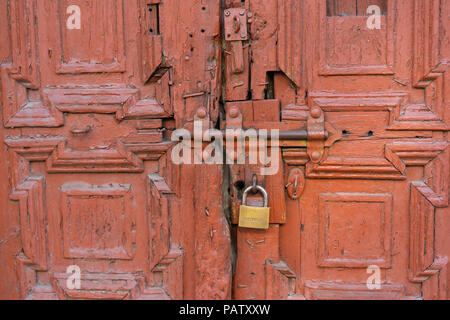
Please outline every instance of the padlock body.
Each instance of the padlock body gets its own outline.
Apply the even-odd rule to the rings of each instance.
[[[269,228],[270,208],[268,207],[253,207],[241,205],[239,213],[239,227],[249,228],[256,229],[262,229],[266,230]]]

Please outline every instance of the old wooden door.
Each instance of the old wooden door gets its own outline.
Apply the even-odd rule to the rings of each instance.
[[[447,0],[272,0],[173,0],[7,0],[0,3],[1,122],[0,131],[0,298],[55,299],[230,299],[377,299],[447,299],[450,217],[448,203],[449,159],[448,137],[449,115],[448,109],[449,7]],[[281,129],[279,148],[272,149],[281,166],[274,174],[262,176],[259,165],[174,164],[169,155],[174,145],[169,136],[174,129],[193,130],[195,120],[210,128]],[[243,189],[254,182],[268,190],[271,213],[269,231],[258,231],[236,227]],[[261,203],[259,194],[249,194],[249,205]],[[80,270],[79,288],[71,279]]]
[[[168,134],[175,128],[191,127],[194,118],[200,118],[214,126],[218,118],[220,87],[220,1],[100,0],[5,0],[0,3],[1,122],[0,131],[1,176],[0,213],[0,298],[9,299],[91,299],[226,298],[230,296],[231,280],[230,245],[228,225],[222,209],[222,171],[220,166],[173,166],[168,152],[173,145]],[[75,280],[76,273],[81,274],[79,286]]]
[[[235,22],[245,20],[249,29],[245,35],[231,22],[225,26],[226,54],[226,126],[288,130],[305,130],[309,133],[306,143],[292,134],[286,141],[280,140],[282,169],[273,176],[260,176],[257,166],[230,166],[232,211],[233,223],[237,223],[243,186],[251,186],[253,177],[268,190],[272,224],[267,232],[238,228],[236,246],[237,254],[233,288],[236,299],[446,299],[448,295],[448,257],[450,253],[450,213],[448,205],[449,159],[449,75],[448,71],[450,25],[448,21],[450,6],[446,0],[336,0],[283,0],[273,1],[251,0],[241,1],[227,0],[225,16]],[[257,195],[253,203],[261,202]]]

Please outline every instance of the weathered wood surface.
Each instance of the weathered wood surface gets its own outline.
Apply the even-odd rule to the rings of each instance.
[[[60,0],[6,0],[0,2],[0,153],[0,299],[449,299],[448,258],[450,254],[449,164],[449,107],[450,7],[447,0],[338,0],[213,0],[166,1],[152,0],[70,1]],[[177,165],[172,163],[170,133],[177,128],[193,129],[195,120],[201,120],[205,128],[258,128],[306,131],[309,141],[284,141],[276,152],[281,165],[275,175],[261,176],[261,165]],[[268,191],[271,214],[269,231],[257,231],[237,227],[243,188],[252,184],[253,176]],[[248,33],[230,42],[226,39],[223,10],[233,8],[247,24]],[[82,271],[81,290],[67,287],[69,265],[78,265]],[[371,290],[365,285],[372,267],[380,268],[380,288]],[[380,6],[379,29],[368,28],[370,4]],[[249,196],[249,205],[262,204],[258,194]]]

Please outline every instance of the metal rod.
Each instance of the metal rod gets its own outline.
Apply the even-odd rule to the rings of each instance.
[[[279,139],[282,140],[307,140],[308,136],[308,132],[305,130],[291,130],[289,131],[280,131],[279,134]]]

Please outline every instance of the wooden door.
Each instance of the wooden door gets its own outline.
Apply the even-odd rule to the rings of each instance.
[[[220,299],[229,297],[231,284],[230,244],[227,222],[222,210],[222,169],[217,166],[174,166],[170,160],[170,132],[176,128],[190,128],[196,115],[213,126],[218,118],[220,87],[220,1],[99,0],[7,0],[0,3],[1,122],[0,131],[1,176],[0,215],[0,297],[6,299],[163,299],[203,298]],[[81,272],[81,288],[68,287],[67,280],[72,275],[69,266],[78,267]]]
[[[241,299],[448,299],[448,271],[450,212],[448,205],[449,157],[449,44],[448,1],[342,0],[282,0],[270,2],[258,0],[237,1],[227,0],[227,8],[244,8],[249,29],[248,39],[227,41],[225,98],[227,111],[226,124],[253,128],[302,129],[308,131],[308,141],[280,141],[280,151],[283,168],[274,176],[260,176],[252,165],[230,166],[232,212],[233,222],[237,224],[243,186],[251,185],[253,176],[268,191],[271,210],[271,225],[267,232],[236,227],[236,269],[233,286],[234,298]]]
[[[0,144],[0,299],[448,299],[449,218],[448,197],[449,166],[448,111],[449,8],[447,0],[307,0],[214,0],[165,1],[155,0],[7,0],[0,3],[0,37],[5,40],[0,48],[1,109]],[[269,175],[261,175],[259,164],[174,164],[170,156],[175,144],[170,135],[176,128],[192,131],[197,120],[206,128],[278,129],[285,132],[272,156],[279,160],[280,169]],[[271,228],[261,231],[237,227],[243,189],[254,182],[268,190]],[[68,285],[74,265],[81,273],[79,289]],[[248,204],[259,205],[262,197],[251,193]]]

